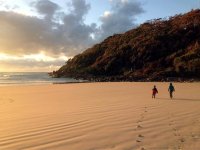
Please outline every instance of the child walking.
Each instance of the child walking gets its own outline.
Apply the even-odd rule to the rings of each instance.
[[[168,89],[170,96],[171,100],[173,97],[173,92],[175,92],[175,89],[172,83],[171,82]]]
[[[154,84],[154,88],[152,90],[152,98],[156,98],[155,97],[158,92],[158,91],[155,85]]]

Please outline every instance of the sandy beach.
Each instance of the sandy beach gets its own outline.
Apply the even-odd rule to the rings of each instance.
[[[138,150],[176,150],[180,149],[189,150],[196,150],[200,149],[200,83],[174,83],[176,91],[173,100],[169,99],[168,88],[169,83],[147,83],[121,82],[119,83],[93,83],[71,84],[41,85],[5,86],[0,88],[0,150]],[[152,99],[151,96],[153,85],[157,86],[159,92],[156,99]]]

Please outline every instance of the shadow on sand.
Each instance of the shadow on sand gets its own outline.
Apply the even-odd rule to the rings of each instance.
[[[155,99],[168,100],[175,100],[179,101],[177,100],[184,101],[193,101],[200,102],[200,99],[194,99],[190,98],[192,99],[188,98],[172,98],[174,99],[166,98],[157,98]]]

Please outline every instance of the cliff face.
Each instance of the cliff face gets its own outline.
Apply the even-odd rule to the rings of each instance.
[[[143,79],[154,80],[161,80],[169,77],[192,78],[200,78],[200,10],[195,10],[183,15],[177,15],[167,20],[156,19],[141,25],[137,28],[129,31],[123,34],[119,34],[109,37],[99,44],[97,44],[71,59],[66,62],[66,65],[62,66],[59,70],[52,73],[53,76],[58,77],[69,77],[89,79],[97,79],[102,80],[106,79],[113,80],[139,80]]]

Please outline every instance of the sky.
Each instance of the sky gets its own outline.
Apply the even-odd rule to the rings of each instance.
[[[159,18],[167,18],[174,15],[186,13],[192,9],[200,8],[200,0],[0,0],[0,72],[50,72],[57,69],[66,63],[68,59],[82,52],[95,44],[100,42],[109,36],[119,33],[123,33],[133,28],[137,27],[141,24],[149,20]]]

